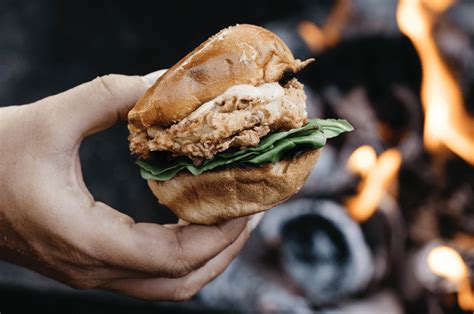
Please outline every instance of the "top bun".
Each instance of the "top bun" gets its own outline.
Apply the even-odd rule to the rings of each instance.
[[[216,97],[233,85],[244,84],[258,85],[271,82],[279,81],[283,76],[285,72],[297,72],[313,60],[302,61],[294,58],[291,52],[284,42],[273,33],[258,26],[244,24],[227,28],[214,35],[182,59],[155,82],[153,86],[141,97],[135,106],[128,114],[129,128],[137,130],[143,130],[152,126],[166,127],[183,119],[204,103]]]

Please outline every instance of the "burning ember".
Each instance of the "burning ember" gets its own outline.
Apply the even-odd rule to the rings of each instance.
[[[308,5],[308,11],[296,18],[271,22],[275,29],[285,29],[281,35],[294,51],[310,51],[317,61],[314,72],[307,69],[305,85],[314,97],[314,112],[321,116],[346,118],[354,124],[356,131],[324,150],[320,159],[298,199],[279,206],[267,213],[258,230],[258,236],[231,269],[204,290],[203,298],[224,306],[236,306],[249,311],[256,308],[269,311],[296,309],[301,312],[316,310],[341,311],[347,303],[347,309],[357,312],[402,312],[401,308],[410,313],[447,313],[472,310],[472,262],[464,256],[473,250],[472,245],[459,245],[461,238],[472,242],[469,209],[474,201],[474,193],[466,166],[474,164],[474,120],[467,112],[459,83],[443,58],[434,35],[434,28],[444,12],[454,1],[403,0],[392,2],[391,20],[376,10],[385,6],[369,6],[363,1],[341,0],[323,4],[324,14],[315,14],[318,4]],[[375,296],[381,287],[395,292],[391,305],[369,304],[369,296]],[[391,36],[390,40],[368,33],[380,27]],[[360,311],[353,302],[361,299],[364,306]],[[408,263],[416,255],[417,266]],[[246,271],[252,274],[250,278],[240,275]],[[403,43],[390,47],[391,40]],[[438,243],[453,243],[452,248]],[[383,26],[393,22],[394,28]],[[364,278],[351,277],[356,273]],[[372,20],[360,22],[364,17]],[[400,36],[399,30],[409,38]]]
[[[466,279],[468,275],[468,270],[461,256],[453,249],[447,246],[439,246],[432,249],[427,258],[427,262],[429,267],[433,273],[437,275],[445,278],[458,284]]]
[[[359,191],[357,195],[347,199],[345,204],[352,218],[358,221],[364,221],[373,215],[388,188],[394,184],[397,175],[402,161],[399,151],[395,149],[390,149],[384,152],[377,158],[375,151],[372,147],[365,145],[355,150],[348,160],[347,167],[352,171],[361,175],[362,180],[359,186]]]
[[[437,20],[437,16],[452,5],[455,1],[451,0],[424,1],[420,0],[400,0],[397,12],[397,19],[400,29],[413,43],[420,57],[422,68],[421,98],[425,114],[425,121],[424,138],[426,149],[438,155],[445,146],[474,166],[474,119],[466,112],[463,97],[458,82],[442,57],[434,38],[433,29]]]
[[[468,114],[459,83],[441,53],[435,34],[435,26],[443,18],[442,14],[454,1],[403,0],[377,6],[369,1],[340,0],[331,2],[308,2],[304,14],[271,23],[273,29],[289,44],[291,49],[316,58],[315,66],[300,74],[310,95],[308,103],[319,116],[345,118],[354,125],[355,131],[324,149],[317,165],[298,198],[273,209],[266,214],[250,243],[230,268],[203,290],[201,297],[208,304],[221,309],[235,308],[248,312],[313,312],[404,313],[456,313],[473,310],[472,282],[474,215],[474,174],[470,165],[474,165],[474,119]],[[384,302],[377,301],[384,288],[387,296]]]
[[[377,156],[375,150],[371,146],[367,145],[363,145],[358,148],[352,153],[347,162],[347,168],[354,173],[358,174],[362,177],[367,177],[367,175],[371,169],[375,165],[377,160]]]
[[[474,311],[474,294],[470,283],[469,270],[458,252],[447,246],[439,246],[432,249],[427,256],[428,267],[434,274],[444,278],[456,285],[458,292],[458,302],[461,308],[467,311]]]
[[[306,20],[299,23],[298,28],[298,33],[313,53],[319,53],[325,49],[333,46],[339,42],[341,30],[347,19],[349,11],[350,1],[348,0],[338,0],[323,27],[318,27],[315,23]]]

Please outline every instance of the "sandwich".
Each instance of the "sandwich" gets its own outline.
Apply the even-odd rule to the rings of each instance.
[[[137,164],[141,169],[141,174],[160,203],[168,207],[180,218],[189,222],[201,224],[215,224],[230,219],[253,214],[273,207],[289,198],[299,190],[314,166],[327,139],[352,130],[351,125],[344,120],[326,119],[308,119],[306,109],[306,97],[303,86],[294,75],[315,60],[311,59],[303,61],[296,59],[282,40],[269,30],[253,25],[237,25],[225,29],[208,39],[173,66],[150,87],[128,114],[130,151],[138,156]]]

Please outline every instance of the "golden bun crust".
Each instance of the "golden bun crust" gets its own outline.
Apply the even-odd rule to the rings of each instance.
[[[294,58],[291,52],[284,42],[272,32],[257,26],[244,24],[227,28],[214,35],[182,59],[155,82],[153,86],[142,96],[128,115],[129,127],[132,132],[137,132],[152,126],[166,127],[183,119],[204,103],[216,97],[232,86],[238,84],[244,84],[259,85],[265,83],[279,81],[286,71],[297,72],[314,59],[307,60],[303,62]]]
[[[205,172],[197,176],[187,173],[181,173],[172,179],[167,181],[148,180],[148,185],[161,204],[167,206],[180,218],[193,223],[210,225],[222,222],[230,219],[253,214],[270,209],[294,195],[302,186],[320,155],[321,149],[314,149],[305,152],[291,159],[280,161],[274,164],[269,163],[256,167],[235,167]]]

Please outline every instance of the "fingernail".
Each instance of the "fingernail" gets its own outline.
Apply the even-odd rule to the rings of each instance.
[[[254,215],[250,218],[250,227],[252,231],[256,228],[263,217],[265,213],[266,212],[261,212]]]
[[[164,70],[160,70],[153,72],[152,72],[142,77],[142,78],[146,85],[150,87],[151,86],[155,83],[157,79],[163,75],[167,70],[168,69],[162,69]]]

